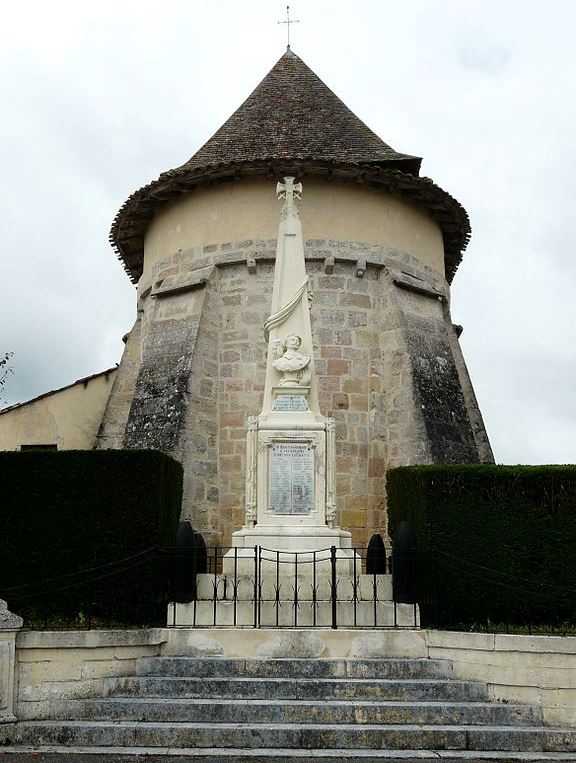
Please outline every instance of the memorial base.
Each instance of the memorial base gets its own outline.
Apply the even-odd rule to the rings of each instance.
[[[263,524],[259,523],[252,527],[244,527],[232,534],[232,546],[238,548],[250,548],[253,552],[254,546],[260,546],[267,549],[292,552],[329,550],[333,545],[338,549],[351,548],[351,533],[339,528],[331,528],[325,525],[295,525]]]
[[[305,567],[315,561],[328,564],[330,559],[330,548],[335,547],[338,552],[338,566],[344,571],[342,565],[346,563],[346,572],[352,574],[353,559],[354,553],[351,547],[351,534],[339,528],[312,525],[288,526],[257,524],[254,528],[244,527],[232,535],[232,548],[225,554],[223,562],[225,572],[232,573],[236,566],[243,574],[249,574],[253,570],[255,547],[259,547],[262,559],[266,561],[280,560],[285,573],[294,574],[295,555],[298,554],[298,564],[305,573]]]
[[[380,601],[375,604],[370,601],[360,601],[355,605],[348,601],[337,602],[335,614],[331,602],[303,600],[295,607],[291,601],[278,605],[274,600],[260,601],[256,609],[252,601],[233,601],[219,600],[215,603],[211,600],[201,600],[190,603],[169,603],[167,614],[167,625],[175,627],[216,628],[221,627],[254,628],[332,628],[334,613],[339,628],[401,628],[412,629],[420,627],[419,611],[417,606],[408,604],[395,604],[391,601]]]
[[[263,576],[256,587],[254,573],[234,575],[230,573],[206,574],[197,576],[197,600],[187,603],[170,603],[168,609],[168,625],[200,627],[305,627],[333,628],[335,621],[338,628],[418,628],[420,624],[418,605],[394,603],[392,599],[392,575],[375,575],[342,573],[339,568],[343,560],[339,557],[335,602],[331,578],[319,567],[314,578],[299,569],[295,577],[285,574]]]

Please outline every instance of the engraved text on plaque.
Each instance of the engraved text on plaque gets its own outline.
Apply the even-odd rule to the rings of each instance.
[[[305,397],[298,395],[293,395],[283,394],[277,396],[273,404],[272,410],[277,411],[305,411],[309,410]]]
[[[275,514],[292,515],[299,515],[308,514],[312,511],[314,503],[314,448],[307,443],[275,443],[269,450],[269,507]]]

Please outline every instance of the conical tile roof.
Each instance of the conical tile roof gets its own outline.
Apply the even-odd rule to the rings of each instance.
[[[120,209],[112,225],[110,240],[132,280],[137,282],[142,272],[144,237],[147,228],[154,215],[163,204],[194,189],[198,184],[208,181],[222,182],[244,176],[259,175],[278,178],[288,174],[301,178],[305,175],[351,178],[398,193],[428,208],[442,229],[444,237],[447,277],[451,280],[469,238],[469,221],[465,211],[458,202],[428,179],[418,177],[421,158],[396,152],[364,124],[296,54],[288,49],[247,99],[215,134],[184,164],[161,174],[159,178],[132,194]]]
[[[268,159],[307,159],[359,163],[372,163],[384,166],[393,166],[418,175],[421,159],[396,152],[365,125],[295,53],[288,49],[243,104],[191,159],[179,168],[163,175],[178,174],[213,164],[236,162],[240,163]]]

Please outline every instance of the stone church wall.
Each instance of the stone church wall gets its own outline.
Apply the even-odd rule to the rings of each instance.
[[[390,192],[351,180],[317,178],[307,175],[304,179],[303,200],[299,210],[304,236],[311,240],[325,240],[328,236],[335,241],[360,241],[377,246],[384,242],[395,250],[404,252],[424,263],[440,277],[444,276],[444,249],[442,232],[428,210]],[[179,250],[197,249],[204,246],[233,249],[238,243],[257,240],[264,242],[275,240],[280,209],[274,189],[276,182],[262,177],[243,178],[240,182],[228,182],[203,187],[167,203],[151,222],[146,232],[144,252],[144,278],[148,277],[154,267]]]
[[[352,531],[354,544],[365,544],[373,532],[386,532],[385,470],[404,464],[492,460],[448,311],[448,287],[438,273],[405,254],[387,247],[311,238],[306,243],[307,268],[314,294],[311,316],[321,412],[336,418],[338,525]],[[211,245],[178,252],[155,264],[148,279],[139,285],[142,334],[142,360],[129,413],[122,412],[127,421],[124,444],[129,447],[156,447],[176,455],[185,467],[184,515],[210,544],[229,545],[231,533],[244,523],[245,418],[261,411],[267,346],[261,329],[269,313],[276,241],[268,239]]]

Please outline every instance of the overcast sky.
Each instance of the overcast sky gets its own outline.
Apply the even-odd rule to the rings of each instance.
[[[452,308],[453,321],[464,325],[462,345],[498,463],[574,463],[576,459],[575,331],[576,235],[574,204],[576,168],[576,57],[574,46],[576,6],[572,0],[470,0],[294,1],[292,49],[376,132],[398,151],[423,156],[422,171],[464,204],[471,218],[473,237],[453,285]],[[275,23],[285,17],[285,3],[269,0],[73,1],[21,0],[3,4],[0,31],[0,178],[1,265],[0,351],[14,351],[13,370],[4,395],[9,403],[19,402],[117,364],[123,348],[121,338],[135,319],[135,292],[106,239],[116,210],[132,191],[188,159],[239,105],[285,51],[285,27]]]

